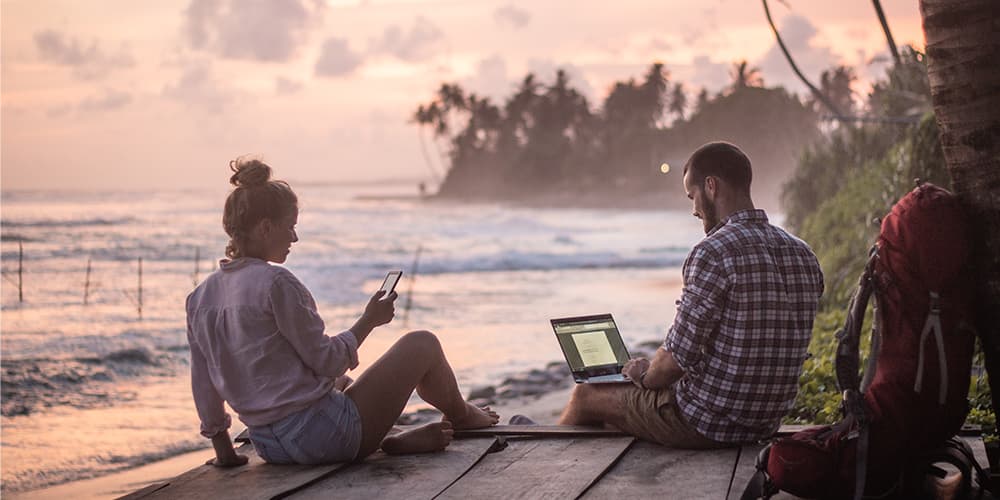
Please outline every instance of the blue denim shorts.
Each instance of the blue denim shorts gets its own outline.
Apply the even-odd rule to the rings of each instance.
[[[340,391],[333,391],[308,407],[269,425],[249,427],[250,439],[257,453],[265,462],[275,464],[317,464],[352,461],[358,453],[362,437],[362,423],[357,407],[351,399]]]

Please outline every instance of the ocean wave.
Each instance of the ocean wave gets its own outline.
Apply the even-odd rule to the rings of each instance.
[[[9,242],[22,242],[26,243],[38,241],[37,239],[25,236],[21,234],[17,233],[11,233],[5,232],[0,235],[0,241]]]
[[[420,263],[419,268],[421,274],[445,274],[471,272],[500,272],[546,270],[600,269],[649,268],[670,267],[680,265],[684,258],[684,249],[673,252],[666,252],[653,255],[646,254],[631,256],[610,252],[584,252],[568,254],[511,251],[490,255],[460,259],[452,259],[430,260]]]
[[[3,493],[14,493],[54,486],[68,482],[88,479],[130,469],[191,452],[208,448],[208,441],[198,438],[159,446],[149,452],[134,454],[124,454],[106,453],[87,457],[79,463],[61,463],[57,465],[47,466],[43,469],[26,468],[9,477],[5,477],[2,488]]]
[[[65,220],[53,219],[17,220],[5,220],[0,221],[1,226],[13,228],[66,228],[90,226],[113,226],[129,224],[138,221],[135,217],[108,218],[72,219]]]
[[[2,383],[2,406],[0,414],[7,417],[28,415],[42,408],[61,406],[88,408],[111,405],[134,399],[136,394],[120,390],[114,382],[130,378],[154,376],[173,376],[177,374],[185,358],[173,351],[154,352],[144,348],[130,348],[116,351],[97,357],[79,357],[60,359],[43,358],[21,359],[5,359],[0,379]]]

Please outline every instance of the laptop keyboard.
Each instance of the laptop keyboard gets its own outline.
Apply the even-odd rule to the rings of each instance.
[[[613,374],[609,375],[606,375],[589,377],[587,380],[591,382],[616,381],[621,381],[625,380],[624,376],[620,374]]]

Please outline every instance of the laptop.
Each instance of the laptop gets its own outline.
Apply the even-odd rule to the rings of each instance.
[[[630,357],[611,314],[597,315],[552,319],[551,324],[576,383],[632,383],[629,379],[622,374],[622,369]]]

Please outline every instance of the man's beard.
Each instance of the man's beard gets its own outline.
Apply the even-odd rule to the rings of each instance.
[[[701,197],[702,219],[705,233],[708,234],[719,222],[717,210],[715,205],[707,199],[703,191],[700,195]]]

